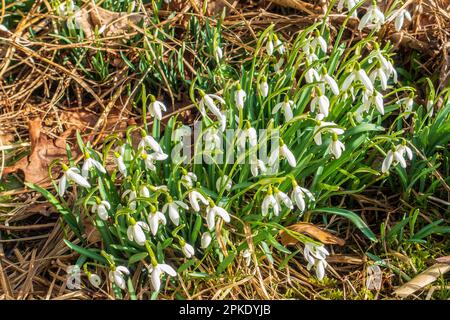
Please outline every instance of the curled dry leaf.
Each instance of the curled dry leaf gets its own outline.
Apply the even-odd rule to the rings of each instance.
[[[73,130],[68,130],[64,132],[55,140],[50,139],[44,134],[41,131],[42,120],[39,118],[29,121],[29,132],[31,143],[31,151],[29,156],[24,157],[18,161],[15,165],[5,168],[4,175],[20,171],[24,172],[25,181],[38,184],[42,184],[49,181],[48,169],[51,162],[56,159],[67,159],[65,147],[66,145],[66,139],[72,134]]]
[[[394,291],[394,294],[400,297],[405,298],[417,291],[423,288],[437,280],[440,277],[450,270],[450,264],[444,263],[435,264],[418,275],[411,280]]]
[[[345,243],[345,240],[335,236],[328,232],[310,223],[301,222],[289,226],[286,228],[298,233],[304,234],[321,242],[325,244],[336,244],[342,247]],[[293,237],[283,230],[280,230],[280,239],[282,244],[286,246],[287,245],[293,245],[299,242]]]

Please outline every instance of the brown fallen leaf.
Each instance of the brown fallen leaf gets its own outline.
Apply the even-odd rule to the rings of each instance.
[[[445,257],[441,257],[434,259],[439,263],[443,263],[450,264],[450,256],[443,256]]]
[[[24,157],[18,161],[15,165],[5,168],[3,173],[5,175],[19,171],[23,172],[25,177],[25,181],[38,184],[43,184],[49,180],[48,169],[51,162],[56,159],[67,159],[65,147],[67,137],[72,134],[73,130],[69,129],[64,132],[55,140],[49,139],[46,135],[41,132],[41,128],[42,122],[40,118],[36,118],[36,119],[29,121],[29,132],[31,143],[31,151],[29,156]],[[75,158],[78,154],[74,154]]]
[[[450,264],[442,263],[437,263],[432,266],[421,273],[405,284],[395,290],[394,294],[400,297],[405,298],[417,291],[423,288],[437,280],[441,276],[450,270]]]
[[[310,223],[301,222],[289,226],[286,228],[298,233],[304,234],[313,238],[325,244],[336,244],[342,246],[345,244],[345,240],[335,236],[328,232]],[[299,241],[293,237],[283,230],[280,230],[280,239],[282,244],[286,246],[287,245],[294,245]]]

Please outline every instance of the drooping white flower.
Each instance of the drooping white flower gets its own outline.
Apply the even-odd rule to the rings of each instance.
[[[157,292],[160,290],[161,282],[161,277],[163,274],[167,274],[173,277],[177,275],[176,271],[170,266],[166,264],[158,264],[155,266],[151,265],[149,268],[149,272],[151,275],[150,279],[154,290]]]
[[[91,211],[93,213],[97,213],[100,219],[104,220],[104,221],[108,220],[108,210],[112,209],[111,208],[111,206],[109,202],[104,200],[100,201],[100,199],[98,199],[98,203],[96,203],[92,206]]]
[[[246,98],[246,93],[243,89],[242,91],[240,84],[238,84],[237,89],[235,93],[234,100],[235,98],[235,103],[238,109],[243,109],[245,100]]]
[[[265,78],[264,76],[259,85],[259,90],[261,94],[264,98],[268,96],[269,89],[269,85],[268,85],[266,77]]]
[[[409,160],[412,160],[413,156],[412,150],[406,144],[401,144],[397,145],[397,151],[403,155],[404,158],[405,154]]]
[[[131,210],[135,210],[136,208],[136,199],[137,195],[136,191],[133,186],[133,188],[132,189],[128,189],[124,191],[121,197],[122,199],[128,196],[128,206]]]
[[[378,29],[383,25],[385,21],[385,17],[378,7],[375,2],[367,9],[367,10],[365,15],[362,17],[358,26],[358,30],[363,30],[366,26],[370,29]]]
[[[323,52],[326,53],[328,45],[324,38],[319,34],[317,34],[316,37],[313,38],[310,43],[312,53],[313,52],[315,52],[317,47],[320,47]]]
[[[212,240],[212,237],[210,233],[208,232],[204,232],[201,237],[201,248],[206,249],[210,244]]]
[[[337,159],[341,157],[343,151],[345,151],[345,147],[343,143],[342,142],[338,140],[338,138],[336,134],[333,134],[331,143],[330,144],[327,151],[334,155],[335,158]]]
[[[266,195],[263,200],[261,207],[262,212],[262,216],[264,217],[268,215],[270,209],[272,208],[273,212],[275,216],[278,216],[281,209],[279,204],[273,194],[272,188],[270,187]]]
[[[199,202],[204,203],[202,204],[206,205],[210,204],[208,202],[202,194],[197,191],[192,189],[192,190],[189,191],[188,196],[191,206],[195,212],[199,212],[200,210]]]
[[[381,65],[381,68],[386,76],[388,78],[392,76],[393,78],[393,82],[397,84],[397,73],[392,63],[383,55],[382,51],[378,48],[374,51],[374,55],[377,60]]]
[[[194,256],[195,252],[194,248],[189,244],[188,243],[184,243],[184,245],[182,247],[182,251],[186,258],[190,258]]]
[[[275,34],[274,37],[274,47],[278,52],[281,56],[282,55],[285,53],[285,48],[283,44]]]
[[[65,0],[59,5],[58,9],[60,17],[61,16],[68,16],[74,13],[76,7],[75,3],[71,0]]]
[[[90,188],[91,186],[87,179],[80,175],[80,171],[78,168],[74,167],[68,167],[64,164],[62,164],[63,174],[64,175],[60,178],[58,188],[58,192],[61,197],[63,196],[67,188],[68,184],[68,182],[73,182],[78,185],[85,188]]]
[[[281,203],[282,203],[288,208],[292,210],[294,207],[292,202],[288,195],[277,188],[275,188],[274,191],[274,196],[281,209]]]
[[[215,49],[215,56],[218,61],[220,61],[223,57],[223,51],[220,46],[217,46]]]
[[[330,88],[334,95],[339,95],[340,92],[339,87],[337,83],[334,78],[333,78],[326,72],[321,75],[321,81],[325,82]],[[324,91],[323,88],[322,91]]]
[[[321,78],[318,72],[312,67],[310,67],[305,73],[305,79],[307,83],[310,83],[317,82],[321,81]]]
[[[256,154],[252,154],[254,155],[250,157],[250,166],[251,172],[254,177],[258,176],[260,172],[263,173],[264,173],[267,171],[267,167],[265,165],[263,161],[257,158]]]
[[[242,256],[244,259],[247,267],[250,266],[251,262],[251,253],[249,249],[245,249],[242,254]]]
[[[273,65],[274,69],[275,72],[279,72],[283,69],[281,69],[284,63],[284,58],[282,57],[283,58],[278,59],[276,63]]]
[[[274,45],[271,38],[269,38],[266,43],[266,51],[269,56],[271,56],[273,53],[274,49]]]
[[[385,90],[387,89],[388,79],[383,68],[381,67],[375,69],[370,73],[369,78],[373,84],[378,78],[380,81],[380,83],[383,90]]]
[[[317,105],[319,108],[320,113],[321,113],[326,117],[328,116],[329,112],[330,102],[327,96],[323,95],[322,91],[320,89],[319,91],[319,95],[313,98],[311,102],[311,110],[313,113]]]
[[[151,102],[149,105],[149,111],[151,115],[152,116],[159,120],[162,120],[162,111],[166,112],[167,110],[166,106],[161,102],[156,100],[154,96],[152,94],[151,97]]]
[[[142,185],[140,188],[139,193],[140,197],[149,198],[150,196],[150,192],[148,188],[146,187],[148,186]]]
[[[149,231],[149,227],[146,222],[138,221],[139,222],[132,221],[132,224],[128,227],[127,232],[127,236],[130,241],[133,241],[142,246],[145,244],[146,238],[144,231]]]
[[[226,223],[230,223],[230,216],[228,212],[223,208],[219,206],[216,205],[211,201],[209,205],[206,210],[207,213],[207,217],[206,217],[208,229],[211,231],[215,229],[215,220],[216,216],[218,216],[222,218]]]
[[[126,267],[122,266],[119,266],[114,268],[109,272],[109,279],[110,281],[115,283],[118,287],[124,290],[126,287],[125,275],[129,276],[130,272]]]
[[[127,168],[124,162],[123,157],[122,155],[116,152],[115,153],[115,161],[120,173],[125,177],[127,176]]]
[[[179,225],[180,218],[179,209],[181,208],[188,211],[188,207],[184,202],[176,200],[174,202],[171,197],[170,199],[169,197],[169,202],[167,203],[163,206],[162,211],[165,214],[167,211],[171,221],[177,226]]]
[[[310,242],[306,242],[304,250],[304,255],[305,259],[308,263],[307,268],[309,270],[314,266],[316,273],[317,278],[321,281],[325,275],[325,270],[327,266],[326,257],[330,254],[323,245],[317,245]]]
[[[272,114],[274,114],[278,113],[280,109],[281,109],[285,117],[285,121],[287,122],[290,121],[293,117],[293,113],[292,109],[295,108],[295,105],[293,101],[288,99],[286,95],[286,97],[285,100],[275,105],[272,111]]]
[[[339,0],[337,7],[338,12],[342,12],[345,4],[345,6],[349,12],[356,6],[357,2],[358,1],[352,0]],[[356,10],[352,13],[352,17],[357,17],[357,12]]]
[[[291,196],[292,199],[300,210],[300,211],[304,211],[306,207],[305,196],[310,199],[308,200],[311,201],[315,201],[315,199],[312,193],[307,189],[299,186],[295,182],[294,187]]]
[[[92,286],[96,287],[94,288],[99,288],[101,284],[101,277],[96,274],[88,273],[88,279]]]
[[[367,112],[372,105],[374,105],[380,114],[384,115],[384,105],[383,98],[382,94],[375,90],[376,91],[370,92],[365,91],[363,94],[362,99],[363,103],[362,107],[363,107],[361,111]]]
[[[291,151],[283,141],[280,141],[280,147],[274,150],[271,154],[269,158],[269,164],[273,165],[277,162],[278,158],[285,159],[286,159],[288,163],[291,167],[295,167],[297,162],[295,157]]]
[[[164,225],[167,223],[166,218],[162,212],[156,210],[152,210],[148,216],[148,222],[152,235],[154,236],[157,234],[159,226],[160,223]]]
[[[324,116],[323,114],[318,114],[316,117],[316,125],[314,129],[315,134],[314,135],[314,140],[317,145],[321,145],[322,143],[322,133],[326,132],[330,132],[336,134],[336,135],[340,135],[344,133],[344,130],[340,128],[337,128],[337,124],[333,122],[329,122],[323,121],[321,120],[325,117]]]
[[[357,69],[355,69],[348,75],[344,81],[342,86],[342,90],[344,91],[348,90],[355,80],[356,81],[360,81],[363,85],[366,91],[373,92],[374,88],[372,83],[370,79],[367,75],[364,69],[363,69],[358,66]]]
[[[216,182],[216,189],[219,193],[223,187],[226,191],[230,191],[232,187],[232,180],[226,175],[222,175],[224,176],[219,177]]]
[[[410,115],[410,114],[413,110],[413,108],[414,100],[412,96],[409,96],[405,101],[405,111],[407,114],[405,115],[405,119],[408,119]]]
[[[85,157],[85,161],[82,167],[81,173],[83,177],[87,178],[89,175],[89,170],[94,167],[102,173],[106,174],[106,171],[102,164],[98,161],[94,159],[88,154],[86,154]]]
[[[197,176],[192,172],[186,172],[188,171],[184,172],[181,178],[181,183],[188,189],[192,188],[194,186],[197,181]]]
[[[406,150],[402,149],[399,150],[396,146],[390,150],[388,152],[382,164],[382,173],[384,173],[388,172],[391,166],[400,163],[401,167],[406,168],[406,161],[404,157]]]
[[[206,107],[211,112],[219,119],[221,119],[224,115],[225,114],[221,113],[220,109],[216,103],[217,102],[224,105],[225,104],[225,100],[219,96],[214,94],[206,94],[201,90],[199,90],[201,97],[199,104],[200,111],[203,117],[207,116],[206,115]]]
[[[222,146],[222,137],[219,133],[219,131],[215,128],[211,127],[211,128],[206,129],[203,136],[205,144],[205,151],[214,151],[221,150]]]
[[[397,15],[395,19],[395,27],[396,31],[400,31],[401,30],[404,23],[404,21],[405,17],[408,21],[411,21],[412,19],[411,15],[408,10],[405,9],[401,9],[396,12]]]
[[[161,147],[157,141],[151,136],[146,133],[146,132],[142,130],[141,132],[142,136],[142,138],[138,145],[138,148],[144,150],[146,146],[147,147],[150,147],[155,153],[164,154],[164,153]]]

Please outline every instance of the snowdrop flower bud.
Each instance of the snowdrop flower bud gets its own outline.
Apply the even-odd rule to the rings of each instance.
[[[270,208],[272,208],[273,212],[275,216],[278,216],[281,209],[278,202],[277,201],[273,195],[273,192],[271,187],[269,187],[267,194],[263,200],[261,207],[262,211],[262,215],[263,217],[267,216]]]
[[[115,157],[115,161],[120,173],[125,177],[127,176],[127,169],[123,159],[123,156],[117,152],[114,153]]]
[[[332,136],[332,141],[330,144],[327,151],[334,155],[335,158],[337,159],[341,157],[343,151],[345,151],[345,147],[343,143],[339,141],[337,136],[338,135],[334,134]]]
[[[250,266],[251,262],[251,253],[249,249],[245,249],[242,254],[242,256],[244,259],[247,267]]]
[[[135,242],[139,245],[143,246],[145,244],[146,238],[144,231],[149,231],[149,227],[146,223],[141,221],[137,222],[132,218],[130,218],[130,223],[132,224],[128,227],[127,232],[128,239]]]
[[[405,17],[408,21],[411,21],[412,19],[411,15],[408,10],[404,9],[400,9],[402,10],[397,11],[397,15],[395,19],[395,28],[397,32],[401,30],[404,23],[404,21]]]
[[[166,107],[162,102],[158,101],[156,101],[156,98],[152,95],[150,95],[151,102],[149,105],[149,111],[152,116],[159,120],[162,120],[162,111],[166,112]]]
[[[154,290],[157,292],[160,290],[161,282],[161,277],[163,274],[167,274],[173,277],[177,275],[176,271],[170,266],[166,264],[158,264],[154,266],[153,265],[149,267],[149,272],[151,275],[151,282]]]
[[[285,117],[285,121],[287,122],[291,120],[293,117],[293,113],[292,109],[296,107],[295,106],[294,102],[287,97],[286,95],[284,101],[277,104],[275,106],[272,111],[272,113],[273,115],[277,113],[281,109]]]
[[[125,276],[130,274],[129,270],[125,267],[123,266],[119,266],[114,268],[109,272],[109,279],[110,281],[115,283],[117,286],[123,290],[126,288],[126,283],[124,278]]]
[[[266,77],[263,77],[260,84],[259,85],[259,90],[261,94],[264,98],[268,96],[269,88]]]
[[[93,213],[97,213],[100,219],[101,219],[104,221],[108,220],[108,210],[112,209],[109,202],[104,200],[102,201],[98,198],[96,198],[96,203],[92,207],[91,212]]]
[[[140,197],[149,198],[150,196],[150,192],[148,188],[144,185],[143,184],[140,188],[140,189],[139,193]]]
[[[182,251],[186,258],[190,258],[194,256],[195,252],[193,247],[189,244],[188,243],[184,243],[184,245],[182,245]]]
[[[294,180],[294,186],[291,197],[292,199],[300,210],[302,212],[305,210],[306,206],[305,199],[305,194],[309,199],[309,201],[315,201],[315,199],[313,195],[308,189],[298,186],[298,185]]]
[[[370,28],[371,29],[378,29],[380,28],[383,23],[384,25],[385,19],[384,14],[381,12],[377,5],[375,0],[372,1],[372,6],[371,6],[367,9],[366,14],[362,17],[358,27],[358,30],[362,30],[366,27]]]
[[[99,288],[101,284],[101,278],[96,274],[88,273],[88,279],[92,286],[96,287],[94,288]]]
[[[410,95],[405,101],[405,112],[409,113],[405,116],[405,119],[408,119],[412,111],[414,102],[413,95]]]
[[[271,56],[273,53],[274,49],[274,45],[271,39],[272,38],[269,38],[266,43],[266,50],[268,55]]]
[[[218,61],[220,61],[223,57],[223,52],[220,46],[217,46],[215,50],[215,56]]]
[[[151,212],[148,216],[148,223],[152,234],[154,237],[157,233],[159,226],[160,223],[163,223],[161,224],[166,225],[166,221],[167,222],[165,217],[164,214],[158,211],[153,207],[151,208]]]
[[[210,233],[209,232],[205,232],[202,234],[201,241],[201,248],[205,249],[208,248],[212,240],[212,237]]]
[[[230,216],[226,210],[219,206],[215,205],[213,201],[211,200],[210,199],[209,204],[209,205],[206,210],[207,214],[206,220],[207,220],[208,229],[211,231],[215,229],[215,217],[218,216],[222,218],[226,223],[230,223]]]
[[[67,188],[69,182],[71,181],[77,184],[82,187],[86,188],[90,188],[91,186],[87,180],[81,174],[80,176],[80,171],[78,168],[74,167],[69,168],[63,163],[62,162],[63,175],[60,179],[59,181],[58,192],[61,197],[63,196]]]
[[[180,217],[179,212],[179,208],[183,208],[184,210],[188,210],[188,206],[184,203],[181,201],[174,201],[170,196],[168,202],[163,206],[162,211],[165,214],[167,211],[171,221],[177,226],[179,225]]]
[[[274,46],[280,55],[283,55],[285,52],[285,48],[281,41],[278,39],[277,35],[274,35]]]
[[[321,113],[326,117],[328,116],[329,112],[330,103],[328,97],[324,95],[323,94],[321,90],[319,88],[319,95],[312,99],[311,104],[311,111],[314,112],[316,105],[318,105],[320,113]]]
[[[242,90],[240,84],[237,84],[237,90],[235,93],[235,103],[238,108],[239,109],[243,109],[244,105],[245,97],[246,99],[246,94],[244,90]]]
[[[197,176],[192,172],[187,172],[187,171],[183,169],[181,180],[181,183],[188,189],[192,188],[197,181]]]
[[[87,178],[89,175],[89,170],[93,167],[94,167],[102,173],[106,174],[106,170],[105,169],[100,162],[90,157],[90,156],[87,152],[85,155],[85,161],[82,167],[82,168],[81,172],[83,177]]]
[[[232,181],[227,175],[223,175],[223,176],[218,178],[216,182],[216,188],[219,193],[222,189],[223,187],[226,191],[230,191],[232,187]]]
[[[200,210],[199,202],[203,203],[204,205],[208,205],[208,202],[202,194],[195,190],[190,190],[188,195],[191,206],[195,212],[199,212]]]
[[[280,207],[281,207],[280,204],[282,203],[288,208],[292,210],[294,208],[293,204],[291,200],[286,193],[285,193],[281,191],[277,188],[274,188],[274,195],[276,200]]]
[[[329,253],[323,245],[317,245],[310,242],[305,243],[304,254],[305,259],[308,263],[307,268],[309,271],[314,265],[315,269],[317,278],[321,281],[325,275],[325,270],[327,266],[326,257]]]

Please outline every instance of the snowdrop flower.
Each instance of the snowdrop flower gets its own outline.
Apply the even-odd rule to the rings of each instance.
[[[260,172],[264,174],[267,170],[267,168],[262,160],[258,159],[257,158],[256,154],[252,154],[254,155],[250,157],[250,166],[251,172],[254,177],[258,176]]]
[[[288,99],[288,98],[286,95],[284,101],[277,104],[275,106],[272,111],[272,113],[273,115],[277,113],[281,109],[285,117],[285,121],[287,122],[291,120],[293,117],[293,113],[292,109],[295,108],[295,105],[293,101]]]
[[[269,38],[266,43],[266,50],[268,55],[271,56],[273,53],[274,49],[274,45],[271,38],[269,36]]]
[[[249,249],[245,249],[242,254],[242,256],[244,259],[247,267],[250,266],[251,262],[251,253]]]
[[[394,147],[390,150],[389,150],[382,164],[382,173],[384,173],[388,172],[391,166],[400,163],[400,164],[402,168],[406,168],[406,162],[404,156],[404,155],[406,151],[405,149],[400,149],[400,151],[398,147]],[[408,155],[409,157],[409,152]]]
[[[81,173],[83,177],[87,178],[89,175],[89,170],[93,167],[94,167],[102,173],[104,174],[107,172],[106,171],[102,164],[98,161],[90,157],[90,156],[87,152],[85,155],[85,161],[82,167]]]
[[[223,176],[218,178],[216,182],[216,188],[219,193],[222,189],[223,187],[226,191],[230,191],[232,187],[232,181],[227,175],[223,175]]]
[[[163,206],[162,211],[165,214],[167,211],[171,221],[173,222],[175,226],[178,226],[179,224],[180,219],[179,210],[181,208],[185,210],[188,210],[188,206],[184,203],[181,201],[175,200],[177,201],[173,201],[172,197],[169,197],[168,202]]]
[[[319,281],[323,279],[325,275],[325,270],[327,266],[326,257],[329,253],[323,245],[317,245],[310,242],[306,242],[304,250],[304,255],[305,259],[308,263],[307,268],[309,271],[313,266],[315,267],[316,275]]]
[[[321,78],[318,73],[314,68],[310,67],[305,73],[305,79],[307,83],[312,83],[316,81],[317,82],[321,81]]]
[[[311,48],[312,50],[310,51],[315,52],[317,47],[318,45],[325,54],[327,51],[328,46],[327,43],[323,37],[317,32],[316,36],[310,43]]]
[[[160,290],[161,282],[161,277],[163,274],[167,274],[173,277],[177,275],[176,271],[170,266],[166,264],[158,264],[154,266],[153,265],[149,267],[149,272],[151,275],[151,282],[154,290],[157,292]]]
[[[393,83],[397,83],[397,73],[394,67],[390,61],[384,56],[382,52],[379,48],[378,44],[375,44],[376,49],[374,52],[374,54],[376,58],[381,65],[381,67],[385,74],[387,78],[391,77],[392,75],[393,79]]]
[[[332,137],[332,141],[329,146],[327,151],[334,155],[335,158],[337,159],[341,157],[343,151],[345,151],[345,147],[343,143],[342,142],[338,140],[338,136],[335,134],[333,134]]]
[[[123,159],[123,156],[117,152],[114,153],[115,157],[115,161],[120,173],[125,177],[127,176],[127,169]]]
[[[313,98],[311,102],[311,111],[314,112],[316,106],[318,105],[320,113],[321,113],[326,117],[328,116],[329,112],[329,108],[330,104],[329,100],[327,96],[323,95],[322,91],[319,88],[319,95]]]
[[[214,128],[210,128],[205,130],[204,136],[205,144],[205,151],[209,151],[220,150],[222,146],[222,137],[218,134],[218,130]]]
[[[411,21],[412,19],[411,15],[408,10],[404,9],[400,9],[402,10],[397,11],[397,15],[395,19],[395,28],[397,32],[401,30],[404,23],[404,21],[405,17],[408,21]]]
[[[252,127],[251,126],[249,122],[247,120],[245,129],[239,131],[238,136],[236,143],[238,150],[241,154],[245,152],[246,143],[248,139],[250,148],[253,149],[257,146],[258,141],[257,134],[256,130]],[[253,152],[255,151],[254,149]]]
[[[273,65],[275,73],[276,72],[280,72],[284,62],[284,58],[281,58]]]
[[[148,186],[142,185],[140,188],[140,189],[139,193],[140,197],[149,198],[150,196],[150,192],[148,188],[146,187]]]
[[[294,185],[293,190],[291,196],[292,199],[300,210],[301,211],[303,212],[305,210],[306,206],[305,199],[305,195],[309,200],[310,201],[315,201],[315,199],[313,195],[308,189],[298,186],[298,185],[294,180]]]
[[[96,274],[88,273],[88,279],[92,286],[96,287],[94,288],[99,288],[101,284],[101,278]]]
[[[126,189],[122,195],[122,199],[128,196],[128,206],[131,210],[135,210],[136,208],[136,200],[137,194],[134,188],[133,186],[132,189]]]
[[[104,221],[108,220],[108,210],[112,209],[111,208],[111,206],[109,202],[104,200],[101,201],[99,198],[96,198],[96,203],[92,206],[91,211],[93,213],[97,213],[100,219],[101,219]]]
[[[200,210],[199,202],[203,203],[204,205],[208,205],[208,202],[202,194],[197,191],[192,189],[193,190],[190,190],[188,195],[191,206],[195,212],[199,212]]]
[[[67,16],[73,13],[76,8],[76,7],[73,1],[71,0],[65,0],[58,6],[59,14],[62,16]]]
[[[317,145],[321,145],[322,143],[322,133],[325,132],[329,132],[333,133],[337,135],[340,135],[344,133],[344,129],[336,128],[337,124],[333,122],[329,122],[323,121],[321,120],[325,117],[324,116],[323,114],[318,114],[316,117],[316,125],[314,129],[314,132],[316,132],[314,136],[314,140]]]
[[[385,19],[384,14],[381,12],[377,5],[375,0],[373,0],[373,4],[367,9],[366,14],[362,17],[358,27],[358,30],[362,30],[366,27],[370,28],[371,29],[378,29],[380,28],[383,23],[384,25]]]
[[[162,111],[166,112],[167,110],[165,105],[161,102],[156,100],[155,96],[151,95],[150,94],[151,102],[149,105],[149,111],[152,116],[159,120],[162,120]]]
[[[274,151],[272,153],[269,159],[269,164],[273,165],[274,164],[275,164],[278,159],[278,157],[286,159],[288,163],[291,167],[295,167],[296,165],[296,160],[294,155],[293,154],[284,142],[280,140],[280,147]]]
[[[182,245],[182,251],[186,258],[190,258],[194,256],[195,252],[193,247],[189,244],[188,243],[184,243],[184,245]]]
[[[81,174],[80,176],[80,171],[78,168],[74,167],[68,167],[63,163],[62,162],[63,175],[60,179],[59,182],[58,191],[60,196],[62,197],[67,189],[68,183],[69,182],[71,181],[82,187],[86,188],[90,188],[91,186],[87,180]]]
[[[217,46],[215,50],[215,56],[217,60],[221,60],[223,57],[223,52],[220,46]]]
[[[345,6],[349,12],[356,6],[357,2],[358,1],[352,0],[340,0],[337,6],[337,8],[338,12],[342,12],[345,4]],[[352,17],[357,17],[357,12],[356,10],[352,13]]]
[[[127,236],[130,241],[135,241],[138,245],[142,246],[145,244],[146,238],[144,231],[149,231],[149,227],[147,223],[140,221],[136,222],[133,218],[130,218],[130,223],[132,224],[128,227],[127,232]]]
[[[380,66],[372,71],[369,76],[369,78],[373,84],[378,79],[379,79],[381,84],[382,89],[385,90],[387,89],[388,78],[385,73],[384,69]]]
[[[332,78],[324,69],[324,71],[319,79],[328,85],[333,93],[333,94],[338,95],[339,95],[340,92],[339,87],[337,83],[334,78]],[[324,89],[321,90],[324,91]]]
[[[109,279],[110,281],[115,283],[117,286],[123,290],[126,288],[126,283],[124,278],[125,276],[130,274],[129,270],[125,267],[123,266],[119,266],[117,267],[113,267],[113,268],[109,273]]]
[[[288,208],[292,210],[294,208],[293,204],[291,200],[286,193],[283,192],[278,189],[279,188],[274,188],[274,196],[280,208],[281,208],[281,206],[280,204],[282,203]]]
[[[224,116],[221,112],[219,107],[216,105],[216,101],[221,104],[225,104],[225,101],[220,96],[213,94],[205,94],[203,90],[199,90],[201,97],[199,104],[200,111],[203,117],[207,116],[206,115],[206,107],[219,119],[220,119]]]
[[[274,35],[274,46],[276,50],[277,50],[280,55],[283,55],[285,52],[285,48],[281,41],[278,39],[277,35]]]
[[[166,218],[163,213],[160,212],[155,209],[157,208],[151,207],[151,212],[148,216],[148,222],[152,235],[154,236],[157,234],[159,226],[160,223],[164,225],[167,223]]]
[[[237,91],[236,89],[234,100],[235,98],[235,103],[238,108],[239,109],[243,109],[244,106],[244,102],[246,98],[246,92],[240,88],[242,87],[241,86],[238,82],[237,87]]]
[[[141,132],[142,139],[139,143],[138,148],[144,150],[146,146],[147,147],[150,147],[155,153],[164,154],[164,153],[161,147],[157,141],[151,136],[147,134],[143,129]]]
[[[188,189],[192,188],[197,181],[197,176],[192,172],[188,172],[184,169],[182,169],[182,172],[181,183]]]
[[[261,94],[264,98],[268,96],[269,88],[266,77],[264,76],[262,79],[260,84],[259,85],[259,90]]]
[[[262,211],[262,215],[263,217],[267,216],[270,208],[272,208],[273,212],[275,216],[278,216],[281,209],[279,204],[275,197],[274,198],[273,192],[271,187],[269,187],[268,191],[264,199],[263,200],[261,207]]]
[[[363,108],[362,110],[366,112],[369,110],[370,106],[375,105],[376,108],[380,114],[384,115],[384,105],[383,98],[382,94],[375,90],[371,94],[369,91],[369,93],[365,91],[362,97],[363,104]],[[369,94],[371,95],[369,97],[368,93]]]
[[[397,151],[403,155],[401,156],[407,156],[409,160],[412,160],[413,156],[412,149],[407,146],[405,141],[403,141],[403,143],[399,145],[397,145]]]
[[[412,95],[410,95],[405,101],[405,112],[409,113],[405,116],[405,119],[408,119],[413,108],[414,100]]]
[[[374,88],[372,83],[366,73],[364,69],[362,69],[358,64],[356,68],[356,69],[353,70],[346,78],[343,83],[342,88],[344,91],[348,90],[355,80],[356,81],[360,81],[363,85],[366,90],[370,92],[373,92]]]
[[[206,221],[207,219],[207,225],[209,230],[212,231],[215,229],[215,217],[218,216],[222,218],[226,223],[230,223],[230,216],[228,212],[223,208],[214,204],[215,203],[211,200],[210,199],[209,205],[206,210],[207,214]]]
[[[208,232],[204,232],[201,237],[201,248],[206,249],[210,244],[212,240],[212,237],[210,233]]]

